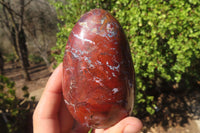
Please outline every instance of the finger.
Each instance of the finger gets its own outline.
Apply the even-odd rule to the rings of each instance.
[[[62,98],[62,64],[60,64],[53,73],[50,77],[47,83],[46,87],[38,104],[35,110],[33,117],[33,123],[34,133],[41,133],[46,132],[51,133],[60,132],[60,128],[58,114],[60,110]]]
[[[62,64],[60,64],[55,70],[51,76],[50,77],[46,85],[45,89],[39,102],[36,108],[35,112],[37,112],[40,117],[44,119],[48,119],[56,116],[54,115],[57,114],[59,112],[61,99],[62,95],[62,76]]]
[[[124,119],[119,122],[115,125],[107,129],[97,129],[96,128],[95,133],[137,133],[141,130],[143,125],[142,126],[142,122],[138,119],[134,117],[128,117]]]
[[[68,133],[70,129],[71,130],[72,129],[74,124],[74,120],[70,113],[69,112],[64,102],[63,97],[61,103],[61,108],[59,113],[60,117],[59,115],[60,128],[61,126],[60,131],[62,133]]]

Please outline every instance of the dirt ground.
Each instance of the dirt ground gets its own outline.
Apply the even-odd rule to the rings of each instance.
[[[200,133],[200,89],[196,89],[195,91],[187,92],[189,93],[179,95],[172,93],[166,94],[162,94],[159,96],[160,100],[161,101],[157,104],[158,108],[155,114],[156,115],[142,117],[144,116],[141,113],[140,116],[142,121],[144,125],[144,127],[141,133]],[[16,82],[15,87],[17,88],[16,93],[19,98],[23,97],[23,93],[20,88],[24,87],[22,86],[27,86],[29,89],[30,95],[36,97],[36,100],[39,100],[48,79],[51,74],[47,68],[45,64],[32,64],[29,69],[29,72],[31,77],[31,81],[25,81],[22,75],[22,73],[21,69],[18,64],[14,63],[16,64],[7,63],[4,68],[5,68],[5,76],[9,78],[14,81]]]
[[[23,91],[21,89],[22,87],[27,86],[31,96],[32,95],[32,91],[33,92],[43,89],[45,86],[51,73],[50,73],[45,64],[31,64],[31,65],[28,70],[31,78],[31,81],[25,81],[24,77],[23,79],[22,71],[18,63],[13,63],[15,64],[10,63],[6,63],[4,67],[4,72],[6,77],[7,77],[13,81],[15,81],[15,83],[16,93],[17,97],[22,98],[23,96]],[[39,100],[40,96],[42,92],[43,91],[36,93],[35,92],[36,98],[36,100]]]

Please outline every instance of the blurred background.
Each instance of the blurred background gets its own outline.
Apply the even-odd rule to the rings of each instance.
[[[110,12],[121,24],[127,36],[131,49],[135,69],[136,79],[136,94],[133,115],[141,119],[144,125],[142,133],[195,133],[200,132],[200,33],[200,0],[101,0],[0,0],[0,99],[0,131],[3,133],[32,133],[32,114],[50,75],[54,69],[63,59],[65,46],[72,28],[82,15],[88,11],[95,8],[101,8]]]

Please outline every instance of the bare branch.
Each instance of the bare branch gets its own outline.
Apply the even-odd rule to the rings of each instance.
[[[29,0],[24,6],[25,7],[30,4],[33,0]]]
[[[8,27],[6,28],[10,28],[8,16],[4,6],[3,7],[3,12],[5,16],[5,25]]]
[[[14,14],[20,17],[21,17],[21,14],[18,13],[11,8],[8,4],[9,3],[3,2],[5,1],[0,0],[0,4],[8,10],[12,11]]]

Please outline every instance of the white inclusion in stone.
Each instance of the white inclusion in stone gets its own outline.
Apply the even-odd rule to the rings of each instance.
[[[69,103],[65,98],[64,101],[68,106],[72,106],[73,107],[75,112],[76,112],[75,104]]]
[[[84,56],[84,60],[89,64],[89,68],[94,69],[95,68],[94,65],[93,66],[91,59],[90,61],[90,57]]]
[[[118,88],[113,88],[112,92],[113,92],[114,95],[116,93],[120,90]]]
[[[71,84],[69,88],[70,88],[71,91],[73,89]]]
[[[84,119],[87,120],[88,119],[85,115]]]
[[[64,99],[64,101],[68,106],[69,104],[69,102],[68,101]]]
[[[118,66],[113,66],[109,65],[108,61],[107,60],[106,64],[111,70],[115,71],[115,70],[119,72],[120,64],[116,65]]]
[[[70,51],[72,55],[76,58],[79,58],[78,52],[76,50],[72,50]]]
[[[84,66],[81,66],[80,72],[81,71],[82,71],[88,68]]]
[[[104,19],[102,19],[101,22],[102,25],[104,23]]]
[[[79,55],[88,54],[88,51],[83,51],[79,49],[80,50],[74,49],[76,48],[72,48],[70,49],[76,53],[77,53],[81,54]]]
[[[71,91],[75,86],[76,85],[75,82],[76,84],[75,80],[72,79],[70,82],[70,86],[69,87]]]
[[[105,17],[101,19],[101,24],[104,24],[104,22],[106,18],[107,17]]]
[[[98,65],[102,65],[102,62],[98,60],[96,60],[96,61]]]
[[[115,24],[113,23],[108,23],[106,27],[106,29],[108,33],[107,35],[110,37],[112,37],[116,35],[117,33],[114,28]]]
[[[101,86],[104,87],[103,82],[102,84],[102,79],[101,79],[98,77],[94,77],[93,80]]]
[[[113,77],[117,77],[113,71],[112,73]]]
[[[90,57],[87,57],[85,56],[84,60],[88,62],[87,63],[91,64],[91,62]]]
[[[74,70],[74,67],[69,67],[65,69],[67,71]]]
[[[96,43],[92,41],[83,37],[84,36],[80,36],[76,34],[73,32],[72,32],[75,37],[82,40],[90,43],[94,44]]]
[[[68,52],[72,52],[71,53],[76,59],[77,57],[79,61],[81,59],[79,58],[85,54],[89,54],[88,53],[87,51],[78,50],[74,48],[70,48],[72,49]],[[85,61],[86,59],[86,61],[90,61],[88,57],[86,57]]]
[[[87,22],[79,22],[79,25],[85,27],[83,28],[88,28]]]

